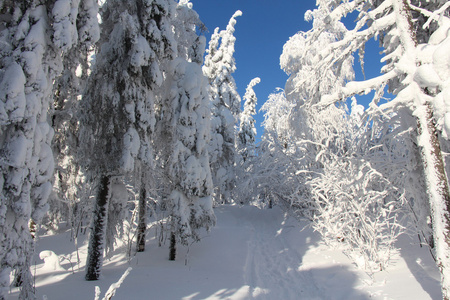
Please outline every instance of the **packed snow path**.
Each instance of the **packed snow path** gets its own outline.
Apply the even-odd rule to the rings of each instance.
[[[316,299],[333,300],[399,299],[412,300],[441,299],[438,272],[426,248],[421,248],[408,239],[400,241],[401,251],[394,258],[388,269],[371,277],[356,267],[339,249],[332,249],[321,243],[319,235],[308,228],[302,230],[304,225],[291,218],[286,218],[278,208],[263,211],[253,207],[222,206],[214,210],[219,221],[210,233],[204,233],[202,241],[188,247],[180,247],[176,261],[168,261],[168,244],[158,247],[153,230],[149,231],[146,252],[137,254],[128,265],[123,248],[119,248],[113,256],[105,261],[101,280],[94,282],[84,281],[84,264],[86,257],[86,243],[79,248],[80,264],[79,269],[76,262],[77,255],[74,245],[68,240],[69,233],[40,237],[37,246],[36,265],[31,269],[36,276],[37,297],[42,300],[45,294],[48,300],[84,300],[94,299],[94,289],[96,285],[102,289],[101,299],[111,284],[117,281],[130,265],[133,269],[116,293],[113,300],[197,300],[202,299],[217,300],[264,299],[271,300],[312,300]],[[59,257],[61,267],[55,269],[53,264],[44,265],[44,261],[39,259],[38,253],[51,248]],[[10,299],[17,299],[17,289],[12,289]]]
[[[244,270],[245,283],[249,286],[249,298],[262,299],[323,299],[324,297],[319,297],[320,293],[314,281],[310,271],[305,272],[301,272],[298,267],[301,263],[302,259],[298,252],[292,249],[285,237],[285,232],[296,228],[287,228],[282,226],[279,216],[275,216],[272,211],[265,211],[264,218],[258,218],[250,219],[246,227],[250,229],[251,235],[248,243],[246,260]]]

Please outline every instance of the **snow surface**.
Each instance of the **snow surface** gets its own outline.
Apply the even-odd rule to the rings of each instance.
[[[221,206],[215,209],[218,222],[210,233],[204,233],[202,241],[188,247],[179,247],[177,261],[168,261],[168,243],[158,248],[153,229],[148,235],[146,251],[133,257],[129,264],[119,248],[104,264],[101,280],[92,282],[84,281],[84,265],[87,249],[87,244],[79,248],[80,266],[76,263],[77,252],[69,240],[70,232],[49,236],[43,236],[38,240],[36,254],[51,248],[59,257],[60,264],[65,270],[53,270],[36,256],[32,271],[35,275],[38,299],[83,299],[94,299],[96,286],[100,287],[102,298],[112,283],[117,283],[130,266],[131,271],[117,290],[113,299],[181,299],[185,300],[194,299],[340,299],[442,299],[438,271],[427,249],[406,237],[400,239],[398,244],[399,250],[386,270],[370,276],[362,270],[357,268],[339,249],[332,249],[322,243],[319,235],[295,220],[284,216],[280,209],[262,210],[254,207]],[[10,291],[9,299],[17,299],[19,291],[15,288]]]

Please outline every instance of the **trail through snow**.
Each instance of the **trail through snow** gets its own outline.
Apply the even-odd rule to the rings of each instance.
[[[285,231],[295,228],[282,228],[283,220],[280,225],[280,218],[276,216],[270,211],[266,211],[266,217],[253,219],[248,222],[251,232],[250,239],[248,243],[244,277],[246,283],[250,286],[249,298],[262,299],[324,299],[325,295],[320,296],[320,292],[314,281],[310,271],[302,272],[299,269],[302,259],[298,252],[292,249],[285,237]]]
[[[67,232],[61,234],[41,237],[37,244],[37,254],[45,250],[53,250],[59,257],[62,268],[57,270],[50,268],[36,255],[36,263],[31,270],[35,274],[38,299],[43,299],[44,294],[50,300],[94,299],[95,286],[99,286],[103,296],[110,285],[118,280],[130,265],[133,269],[117,291],[114,300],[139,300],[143,299],[166,300],[197,300],[201,299],[218,300],[227,299],[234,300],[249,299],[266,300],[315,299],[337,300],[396,299],[414,300],[441,299],[438,271],[427,250],[408,239],[401,239],[400,244],[401,250],[397,253],[388,269],[370,276],[358,268],[338,249],[332,249],[322,243],[319,235],[309,228],[303,229],[306,225],[284,215],[280,209],[262,210],[252,207],[222,206],[215,209],[218,223],[210,233],[205,233],[202,242],[179,248],[176,262],[168,261],[168,243],[159,248],[153,229],[148,234],[146,252],[137,254],[129,264],[120,248],[110,259],[105,260],[101,280],[94,282],[84,281],[84,264],[86,256],[86,242],[79,248],[80,263],[79,270],[76,260],[77,254]],[[14,287],[10,294],[10,299],[17,299],[18,291]]]

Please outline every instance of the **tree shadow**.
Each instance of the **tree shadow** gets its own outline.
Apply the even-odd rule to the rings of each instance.
[[[211,233],[200,242],[186,247],[179,247],[177,261],[168,261],[168,247],[158,247],[156,238],[148,234],[146,252],[138,253],[129,264],[133,269],[117,292],[113,299],[177,299],[188,300],[211,299],[276,299],[281,300],[288,299],[369,299],[368,295],[355,287],[358,282],[357,274],[345,266],[305,267],[303,261],[307,251],[320,245],[320,236],[310,228],[302,229],[306,224],[287,217],[279,209],[267,210],[260,210],[250,207],[219,207],[216,211],[218,223]],[[112,261],[105,260],[101,280],[90,282],[84,280],[84,265],[73,274],[67,264],[62,265],[67,271],[60,274],[53,273],[37,274],[37,296],[40,300],[44,294],[50,299],[94,299],[94,286],[100,286],[103,295],[111,284],[117,281],[129,265],[126,260],[118,261],[116,256]],[[42,243],[44,247],[53,245],[58,255],[73,253],[73,245],[63,245],[64,236],[55,236]],[[85,243],[80,249],[80,255],[85,256]],[[16,291],[10,299],[17,299]]]
[[[234,212],[237,220],[246,220],[239,224],[242,230],[250,230],[251,234],[246,241],[247,253],[243,268],[244,277],[233,285],[227,285],[230,281],[226,279],[220,284],[214,283],[207,287],[198,287],[196,292],[180,295],[178,299],[198,300],[203,299],[297,299],[330,299],[334,300],[351,299],[363,300],[370,299],[370,295],[356,288],[359,279],[357,274],[351,271],[349,266],[338,266],[303,268],[303,259],[307,251],[319,245],[321,237],[309,227],[305,227],[308,223],[300,223],[296,220],[286,217],[280,210],[261,210],[257,212],[247,212],[257,208],[246,208],[246,209]],[[218,253],[221,257],[224,253]]]
[[[409,270],[416,280],[421,286],[424,291],[429,295],[431,299],[442,299],[442,296],[440,280],[440,275],[435,263],[427,246],[421,246],[417,243],[413,243],[413,239],[405,235],[399,237],[397,244],[401,256],[406,263]]]

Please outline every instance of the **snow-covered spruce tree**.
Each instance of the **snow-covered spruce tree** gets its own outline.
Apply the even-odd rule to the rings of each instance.
[[[417,118],[418,143],[424,168],[426,185],[433,223],[433,233],[436,249],[436,258],[438,267],[441,273],[442,290],[444,299],[450,299],[450,276],[448,276],[450,268],[450,195],[437,130],[442,130],[443,137],[448,136],[447,107],[443,104],[448,97],[450,68],[450,54],[448,50],[450,43],[448,10],[450,3],[443,1],[434,1],[436,10],[432,11],[412,5],[407,0],[385,0],[375,6],[369,1],[332,1],[318,1],[319,6],[328,14],[321,26],[313,27],[312,37],[327,28],[334,27],[347,14],[354,11],[361,12],[354,28],[346,32],[339,40],[320,50],[321,61],[316,68],[330,68],[364,46],[367,40],[377,36],[382,36],[386,54],[383,59],[387,64],[382,70],[385,74],[360,82],[351,81],[331,94],[320,98],[319,106],[324,107],[351,96],[371,90],[382,91],[385,84],[389,84],[395,98],[387,103],[379,105],[380,111],[399,113],[401,107],[407,107],[413,116]],[[421,28],[412,28],[413,20],[411,16],[411,8],[428,19],[425,28],[432,22],[436,29],[423,35],[429,37],[426,43],[418,44],[416,37],[420,35]]]
[[[173,133],[171,144],[171,153],[168,166],[173,189],[169,197],[169,206],[171,213],[171,231],[182,244],[187,244],[190,238],[197,242],[199,238],[197,233],[198,229],[203,228],[209,229],[216,222],[212,208],[212,182],[207,145],[210,132],[208,98],[206,87],[206,80],[203,76],[200,65],[194,62],[187,62],[181,59],[177,59],[173,63],[174,72],[172,77],[174,84],[171,90],[171,96],[172,116],[168,115],[172,121]]]
[[[55,133],[52,145],[56,165],[54,178],[53,191],[49,199],[49,211],[45,225],[49,228],[57,228],[59,222],[64,221],[72,227],[72,238],[76,238],[83,223],[87,225],[89,202],[86,196],[88,186],[81,171],[80,167],[75,158],[78,145],[77,131],[79,126],[77,117],[79,100],[82,92],[84,90],[90,68],[89,63],[89,56],[100,36],[98,20],[98,6],[96,0],[83,0],[78,3],[78,15],[76,21],[76,26],[78,37],[78,43],[63,55],[63,70],[61,75],[55,82],[53,88],[54,92],[54,102],[52,118],[52,127]]]
[[[257,98],[255,93],[253,87],[260,82],[260,78],[254,78],[247,87],[244,97],[244,109],[240,115],[239,129],[237,137],[237,151],[238,153],[236,161],[236,178],[237,176],[235,191],[235,195],[236,199],[240,199],[241,204],[250,202],[255,198],[253,193],[256,188],[256,181],[254,180],[256,159],[256,145],[255,138],[256,134],[255,121],[253,117],[256,113],[256,106]]]
[[[256,77],[257,78],[252,79],[247,87],[246,92],[243,98],[245,102],[243,111],[240,115],[239,131],[238,136],[238,150],[244,162],[248,159],[251,159],[255,154],[255,138],[256,134],[255,121],[253,117],[256,113],[256,108],[257,98],[253,88],[256,84],[260,83],[260,78]]]
[[[154,105],[155,92],[163,82],[159,61],[174,54],[172,33],[169,19],[173,11],[173,2],[147,0],[125,1],[108,0],[102,8],[102,17],[100,45],[94,68],[84,95],[81,101],[80,134],[80,154],[88,176],[98,184],[98,191],[95,203],[94,214],[89,243],[88,256],[86,266],[86,280],[95,280],[99,278],[105,246],[105,234],[112,231],[106,229],[116,224],[108,224],[108,214],[111,192],[118,191],[118,195],[123,195],[122,188],[116,185],[123,185],[124,176],[135,176],[135,180],[142,189],[149,178],[153,157],[151,145],[151,136],[155,125]],[[138,237],[141,243],[145,226],[140,225]],[[114,178],[115,184],[110,186]],[[146,219],[140,217],[141,222]],[[115,199],[120,202],[124,199]]]
[[[4,299],[8,290],[10,270],[16,270],[16,283],[21,286],[20,299],[34,299],[34,290],[29,268],[33,247],[33,241],[28,226],[30,220],[38,224],[47,210],[47,200],[52,188],[51,182],[53,174],[54,163],[52,151],[50,146],[53,135],[53,131],[49,124],[52,94],[52,84],[63,68],[61,57],[78,43],[78,34],[76,25],[79,1],[62,0],[52,1],[7,1],[0,2],[0,14],[2,22],[0,61],[0,127],[1,176],[0,183],[1,188],[0,221],[0,299]]]
[[[192,4],[188,1],[181,1],[178,5],[174,22],[174,30],[177,46],[177,56],[168,66],[164,83],[166,93],[162,97],[160,119],[157,123],[158,132],[157,139],[159,146],[158,156],[163,163],[162,168],[168,183],[165,188],[167,192],[167,206],[170,218],[169,224],[171,233],[170,242],[170,259],[174,261],[176,254],[176,243],[187,244],[190,240],[199,241],[199,229],[204,228],[208,229],[215,224],[215,217],[212,208],[212,181],[209,161],[208,144],[210,137],[210,115],[209,98],[207,90],[208,81],[202,72],[201,66],[205,49],[205,38],[196,34],[196,27],[201,25],[198,15],[192,8]]]
[[[234,51],[235,39],[234,34],[236,22],[235,18],[242,15],[242,11],[237,11],[230,20],[225,30],[220,31],[216,28],[211,38],[205,59],[203,71],[209,80],[212,105],[212,134],[210,146],[211,161],[214,185],[216,188],[214,199],[216,203],[228,203],[232,202],[232,194],[235,184],[236,144],[236,126],[239,119],[241,100],[239,95],[236,90],[235,80],[232,76],[236,69],[234,57]]]
[[[143,28],[147,38],[150,42],[150,46],[155,55],[151,55],[154,60],[147,71],[146,76],[153,76],[153,79],[146,79],[151,81],[150,87],[153,91],[155,98],[152,102],[154,106],[158,104],[164,92],[161,90],[165,87],[163,84],[165,68],[178,53],[173,24],[177,17],[176,3],[172,0],[164,1],[144,1],[145,5],[141,7],[146,9],[141,12],[140,17],[143,23]],[[147,211],[147,200],[150,195],[149,188],[152,184],[153,180],[153,174],[150,174],[149,166],[148,162],[150,162],[153,170],[153,156],[148,158],[148,152],[142,165],[140,166],[141,180],[139,187],[137,249],[138,253],[144,251],[145,247],[145,239]],[[152,122],[156,119],[152,110]],[[148,140],[154,148],[154,137],[152,141]],[[155,108],[147,106],[147,110]],[[154,132],[154,124],[151,124]]]

